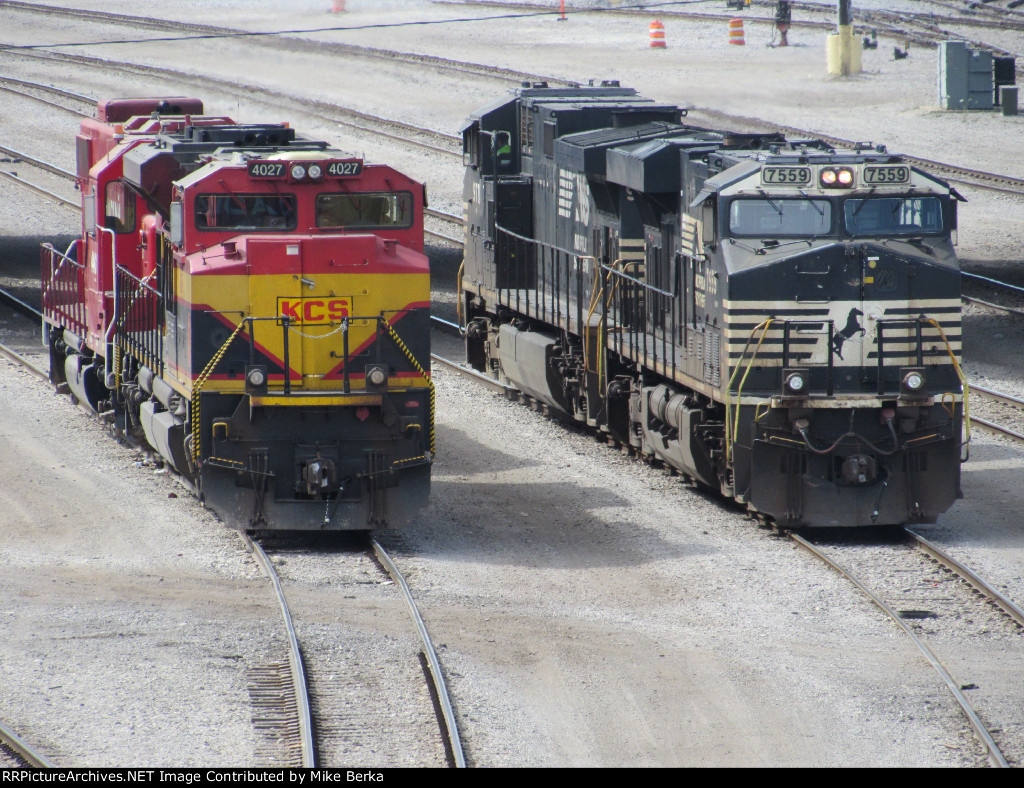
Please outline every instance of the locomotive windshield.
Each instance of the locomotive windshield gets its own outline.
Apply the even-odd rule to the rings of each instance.
[[[763,237],[774,238],[786,236],[817,236],[829,234],[832,227],[832,203],[824,199],[765,198],[755,199],[737,199],[731,203],[729,213],[729,231],[735,236]]]
[[[936,197],[875,197],[866,199],[847,199],[844,205],[844,219],[847,232],[852,235],[906,235],[943,233],[944,226],[941,201]]]
[[[413,218],[413,200],[411,192],[344,193],[324,193],[317,196],[316,207],[316,227],[327,229],[371,229],[404,228],[412,226]]]
[[[288,231],[296,228],[296,204],[294,195],[262,194],[218,194],[197,196],[195,202],[195,226],[201,230],[239,229]]]

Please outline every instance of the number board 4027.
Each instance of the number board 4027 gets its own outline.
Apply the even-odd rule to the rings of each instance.
[[[811,168],[804,166],[764,166],[761,171],[762,182],[767,185],[805,186],[811,184]]]
[[[328,177],[356,177],[362,174],[363,162],[360,160],[343,160],[341,161],[331,161],[326,166],[326,173]]]

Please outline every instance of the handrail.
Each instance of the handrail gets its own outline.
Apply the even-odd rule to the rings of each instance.
[[[735,434],[738,434],[739,426],[740,403],[743,387],[766,335],[772,323],[778,321],[773,318],[769,318],[752,329],[745,346],[739,362],[735,367],[729,381],[725,394],[726,415],[725,422],[726,465],[730,464],[732,460],[733,445],[735,441]],[[761,335],[744,373],[737,392],[736,405],[735,428],[732,424],[731,414],[730,393],[755,334],[760,329]]]
[[[429,417],[430,421],[429,434],[430,452],[432,456],[436,454],[435,415],[436,394],[434,384],[430,376],[401,339],[386,317],[382,314],[379,318],[391,338],[422,377],[427,382],[429,389]]]
[[[963,409],[966,438],[961,444],[961,448],[968,446],[968,454],[966,458],[961,454],[962,462],[969,458],[969,446],[971,439],[971,423],[969,409],[969,398],[970,386],[954,353],[943,329],[936,319],[927,316],[925,320],[933,325],[939,332],[946,346],[947,352],[950,357],[956,373],[961,383],[963,394]]]
[[[113,317],[109,321],[104,333],[104,347],[109,348],[112,344],[112,334],[114,330],[118,313],[118,297],[116,283],[114,281],[114,300],[112,313]],[[115,389],[117,385],[117,377],[111,368],[114,354],[110,352],[104,352],[104,385],[109,389]],[[101,233],[109,233],[110,237],[112,271],[116,272],[118,268],[116,260],[116,234],[112,229],[97,225],[95,229]]]

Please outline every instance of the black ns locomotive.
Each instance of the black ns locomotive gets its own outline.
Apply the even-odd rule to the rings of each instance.
[[[464,126],[466,244],[461,286],[468,360],[475,366],[705,483],[784,527],[853,526],[933,522],[960,494],[965,383],[959,365],[961,349],[960,273],[953,246],[959,196],[953,188],[878,145],[839,150],[815,141],[699,129],[682,123],[685,112],[609,82],[561,89],[535,84],[475,113]]]

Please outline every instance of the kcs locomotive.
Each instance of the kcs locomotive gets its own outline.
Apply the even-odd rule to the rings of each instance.
[[[466,257],[460,283],[468,362],[745,505],[757,516],[787,527],[857,526],[932,522],[960,496],[960,466],[966,447],[965,382],[960,369],[961,337],[960,272],[953,245],[959,193],[881,146],[863,144],[840,150],[816,141],[787,139],[781,135],[729,133],[686,125],[680,108],[646,99],[614,82],[562,88],[534,83],[472,115],[464,127]]]
[[[321,141],[304,138],[287,125],[250,125],[203,113],[202,102],[188,98],[103,100],[94,119],[83,120],[77,140],[77,176],[82,195],[82,235],[65,254],[44,245],[42,259],[42,297],[54,383],[66,385],[77,399],[148,442],[226,522],[239,528],[302,530],[400,527],[426,504],[434,446],[434,399],[429,373],[429,268],[423,249],[424,187],[388,166],[367,163]]]

